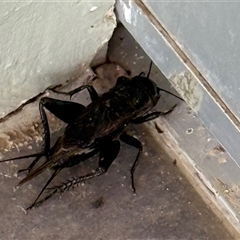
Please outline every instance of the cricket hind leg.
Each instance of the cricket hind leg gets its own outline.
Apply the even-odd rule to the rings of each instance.
[[[43,147],[44,149],[44,153],[46,156],[50,149],[50,133],[46,113],[43,107],[47,109],[52,113],[58,118],[66,123],[70,123],[73,120],[79,115],[87,108],[81,104],[76,103],[74,102],[59,100],[47,97],[45,97],[40,100],[39,107],[40,114],[42,122],[44,129],[44,143]],[[59,94],[69,95],[71,97],[70,98],[75,94],[87,88],[88,91],[90,95],[92,101],[96,100],[98,97],[98,95],[95,89],[90,85],[84,85],[69,92],[59,92],[52,89],[50,90],[52,91]],[[32,164],[30,164],[28,168],[26,170],[30,169],[31,170],[32,168],[36,163],[39,159],[35,159]]]
[[[28,174],[33,168],[42,156],[43,155],[40,155],[36,156],[36,157],[27,168],[21,169],[17,171],[17,174],[20,174],[22,172],[26,172],[27,170]]]
[[[138,164],[139,164],[139,158],[141,153],[143,149],[142,143],[139,140],[132,136],[124,132],[124,133],[120,135],[120,140],[131,146],[132,146],[138,149],[138,153],[136,158],[134,162],[130,171],[131,175],[131,185],[134,193],[136,193],[136,191],[134,179],[134,173]]]
[[[21,157],[16,157],[8,159],[1,160],[0,163],[3,162],[12,161],[26,158],[30,158],[35,157],[35,158],[27,168],[18,170],[17,174],[21,173],[22,172],[26,171],[30,172],[32,169],[43,155],[44,155],[44,152],[43,151],[41,152],[28,155],[20,156]]]
[[[85,109],[85,106],[82,105],[77,103],[65,101],[58,100],[46,97],[40,100],[39,107],[40,114],[44,130],[44,134],[43,149],[40,153],[32,154],[9,159],[7,159],[0,161],[0,162],[4,162],[14,160],[33,157],[36,157],[28,167],[24,169],[21,169],[17,172],[20,173],[26,171],[30,172],[32,169],[43,155],[45,155],[48,160],[48,156],[50,148],[50,132],[47,118],[46,113],[44,107],[46,108],[61,120],[67,123],[71,121]]]
[[[75,103],[57,100],[45,97],[40,100],[39,104],[39,108],[42,124],[43,124],[44,132],[43,150],[39,153],[21,156],[19,157],[3,160],[4,161],[8,161],[26,158],[35,157],[36,157],[28,167],[24,169],[19,169],[18,173],[26,171],[30,172],[32,169],[43,155],[45,155],[48,161],[48,156],[50,148],[50,132],[47,117],[44,108],[45,107],[50,110],[49,111],[53,110],[53,114],[55,115],[59,112],[60,119],[64,121],[64,119],[61,119],[61,111],[59,111],[62,106],[62,109],[67,111],[71,106],[74,111],[75,109],[83,111],[85,108],[83,105]],[[54,113],[54,108],[56,108],[56,110]]]
[[[114,141],[106,143],[100,147],[100,151],[99,158],[98,167],[94,173],[87,174],[67,181],[58,186],[55,186],[47,189],[54,191],[49,195],[53,196],[52,195],[58,192],[62,193],[66,190],[68,190],[76,185],[77,185],[87,180],[101,175],[107,172],[108,169],[117,156],[119,152],[120,148],[120,142],[116,140],[114,140]],[[49,197],[50,196],[45,197],[48,199]]]
[[[53,168],[54,172],[50,179],[47,182],[32,205],[27,208],[26,210],[29,210],[34,207],[38,207],[39,206],[60,191],[59,187],[47,188],[47,187],[56,175],[64,168],[68,168],[78,164],[88,159],[93,156],[99,151],[98,149],[94,149],[92,152],[78,156],[71,157],[68,161],[63,164],[54,166]],[[51,193],[42,199],[38,201],[38,200],[42,194],[45,190],[53,190]]]
[[[45,97],[40,100],[40,113],[43,109],[44,106],[47,109],[58,118],[64,122],[66,123],[70,123],[73,120],[79,115],[87,108],[81,104],[79,104],[74,102],[59,100],[47,97]]]
[[[44,144],[43,142],[44,156],[45,154],[48,159],[49,149],[50,151],[50,133],[49,126],[46,113],[44,107],[50,111],[52,113],[58,118],[66,123],[70,123],[72,121],[78,116],[86,109],[83,105],[73,102],[66,101],[54,99],[52,98],[45,97],[40,100],[39,104],[39,108],[41,119],[43,125],[44,131]]]
[[[44,200],[39,201],[38,200],[44,191],[50,183],[57,175],[61,170],[60,168],[56,170],[55,170],[51,177],[48,180],[35,200],[30,206],[25,209],[28,210],[29,210],[33,208],[34,207],[36,207],[43,203],[45,201],[48,200],[44,198]]]
[[[71,91],[67,92],[60,92],[53,89],[51,89],[51,91],[58,94],[70,96],[70,100],[71,99],[73,95],[85,89],[87,89],[89,93],[91,100],[94,101],[98,98],[98,95],[96,91],[93,87],[92,85],[84,85],[82,86],[81,86]]]
[[[85,106],[82,105],[78,103],[73,102],[54,99],[52,98],[45,97],[40,100],[39,107],[40,114],[42,122],[44,129],[44,142],[43,146],[44,150],[44,154],[48,157],[48,155],[50,148],[50,133],[49,126],[46,114],[44,107],[50,111],[52,113],[58,118],[68,124],[72,121],[78,116],[85,110]],[[92,101],[96,100],[98,97],[98,95],[95,89],[90,85],[83,85],[69,92],[59,92],[52,89],[51,90],[56,93],[70,96],[70,99],[75,94],[85,89],[87,89],[90,95]]]
[[[19,169],[18,173],[26,171],[30,172],[32,169],[44,154],[48,160],[48,156],[50,148],[50,132],[47,117],[45,112],[44,107],[54,114],[57,117],[61,120],[69,124],[77,115],[81,114],[81,112],[85,110],[85,106],[74,102],[64,101],[45,97],[40,100],[39,107],[40,114],[44,130],[44,139],[43,150],[39,153],[27,155],[22,156],[9,159],[1,160],[0,162],[3,162],[32,157],[36,157],[28,167],[24,169]],[[69,95],[71,99],[71,97],[76,93],[86,88],[90,95],[92,101],[96,100],[98,97],[96,90],[90,85],[85,85],[80,87],[69,92],[65,93],[58,92],[52,89],[52,91],[60,94]]]
[[[97,149],[93,149],[91,152],[84,154],[86,153],[80,154],[82,155],[72,157],[62,164],[56,165],[51,168],[55,171],[54,172],[50,178],[44,186],[36,199],[31,206],[26,209],[29,210],[34,207],[36,207],[40,205],[47,200],[53,196],[53,195],[58,192],[54,190],[51,194],[48,195],[44,198],[38,201],[38,200],[47,187],[53,179],[62,169],[71,167],[75,165],[88,159],[96,154],[99,150],[96,148]],[[18,184],[22,184],[25,182],[29,180],[24,179]],[[31,180],[35,175],[31,176],[29,176]],[[47,167],[45,166],[42,168],[44,169]]]

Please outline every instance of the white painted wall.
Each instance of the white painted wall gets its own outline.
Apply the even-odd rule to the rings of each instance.
[[[0,103],[0,118],[17,108],[23,102],[43,91],[50,85],[63,82],[69,79],[80,75],[90,63],[97,51],[109,40],[116,25],[115,17],[113,13],[114,0],[109,0],[104,2],[95,0],[94,2],[86,1],[64,2],[60,3],[54,2],[0,2],[0,94],[1,98]]]

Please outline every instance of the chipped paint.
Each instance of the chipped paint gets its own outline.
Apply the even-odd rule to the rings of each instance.
[[[142,12],[140,10],[138,11],[136,12],[131,10],[133,9],[132,4],[132,2],[131,1],[127,2],[121,1],[118,3],[120,3],[123,10],[122,13],[123,14],[125,19],[127,23],[132,25],[135,26],[137,25],[137,16],[138,12],[141,14]]]
[[[126,20],[126,23],[127,21],[130,25],[132,22],[132,12],[130,6],[128,7],[123,1],[119,2],[121,3],[123,9],[123,13]]]
[[[222,157],[220,157],[219,159],[218,157],[218,162],[221,163],[226,163],[227,162],[226,158]]]
[[[189,128],[186,130],[186,134],[188,134],[188,135],[193,133],[194,129],[193,128]]]

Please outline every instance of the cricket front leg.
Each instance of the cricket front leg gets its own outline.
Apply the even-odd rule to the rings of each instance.
[[[157,111],[150,113],[146,114],[146,115],[135,118],[132,122],[135,124],[140,124],[145,122],[150,121],[159,117],[160,116],[164,116],[171,113],[177,105],[174,105],[170,110],[164,111],[166,112]]]
[[[138,149],[138,153],[136,158],[133,164],[130,173],[131,171],[131,185],[134,193],[136,193],[136,191],[134,179],[134,173],[138,164],[139,164],[139,158],[141,153],[143,149],[142,143],[139,140],[132,136],[124,132],[124,133],[120,135],[120,139],[127,144],[134,147]]]

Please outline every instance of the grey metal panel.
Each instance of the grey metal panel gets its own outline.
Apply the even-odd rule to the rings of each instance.
[[[198,120],[192,114],[192,119],[188,114],[188,109],[184,110],[183,106],[178,106],[178,111],[174,111],[172,120],[165,121],[158,118],[157,122],[158,126],[166,132],[166,144],[173,152],[176,151],[177,157],[184,156],[181,162],[186,166],[188,174],[192,175],[193,185],[197,185],[197,189],[206,187],[209,191],[205,190],[205,194],[211,201],[210,205],[213,203],[224,215],[236,230],[240,233],[239,223],[240,221],[239,195],[240,157],[239,145],[240,141],[239,126],[239,122],[222,100],[219,96],[211,87],[213,78],[208,82],[211,68],[208,69],[207,75],[204,71],[205,79],[198,70],[204,68],[201,61],[196,61],[193,65],[191,56],[185,54],[185,49],[182,44],[180,49],[176,43],[177,39],[172,39],[157,19],[153,17],[151,13],[141,1],[122,0],[118,0],[116,6],[118,18],[142,47],[149,56],[197,114],[207,128],[213,133],[230,155],[224,156],[225,152],[214,153],[211,149],[216,150],[220,146],[212,147],[217,143],[216,139],[209,145],[213,138],[204,128]],[[193,132],[192,136],[186,135],[189,127]],[[231,82],[226,82],[226,87],[230,86]],[[154,129],[155,137],[159,139],[155,129]],[[159,5],[168,3],[157,2]],[[236,88],[236,90],[230,94],[238,93]],[[216,159],[212,160],[213,154]],[[198,59],[192,51],[193,56]],[[168,133],[171,136],[167,138]]]
[[[239,42],[240,36],[240,30],[239,26],[240,18],[240,2],[236,3],[232,2],[172,2],[168,1],[162,2],[143,0],[146,4],[161,23],[167,30],[180,47],[201,72],[213,88],[220,96],[233,113],[240,119],[240,80],[239,76],[240,58],[240,46]]]
[[[140,6],[139,8],[139,1],[136,5],[135,1],[119,0],[116,5],[118,17],[125,26],[163,73],[184,98],[188,104],[194,111],[198,113],[199,118],[203,121],[204,125],[213,133],[236,162],[240,166],[240,153],[239,149],[240,137],[239,131],[235,124],[239,124],[231,113],[225,114],[228,110],[223,107],[219,101],[214,98],[199,79],[200,78],[199,74],[190,63],[186,66],[185,61],[173,48],[170,42],[166,40],[162,33],[159,31],[158,26],[154,25]]]

